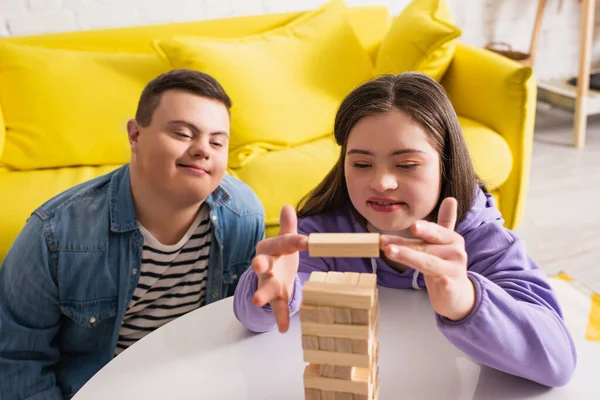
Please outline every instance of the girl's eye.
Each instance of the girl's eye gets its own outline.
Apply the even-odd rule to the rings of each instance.
[[[183,133],[177,132],[175,132],[176,135],[183,138],[190,139],[191,139],[191,136]]]
[[[219,142],[212,142],[211,144],[217,147],[223,147],[223,144]]]
[[[364,163],[363,163],[354,163],[353,167],[354,166],[356,168],[363,169],[368,168],[372,165]]]
[[[411,170],[418,166],[416,165],[418,164],[401,164],[396,166],[398,167],[398,168],[407,170]]]

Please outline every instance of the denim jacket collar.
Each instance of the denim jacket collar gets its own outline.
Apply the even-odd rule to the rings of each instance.
[[[134,230],[138,228],[138,222],[134,205],[130,179],[130,165],[126,164],[124,168],[120,168],[112,177],[109,186],[110,227],[112,232],[125,232]],[[212,210],[229,202],[231,198],[230,194],[221,186],[218,186],[214,192],[209,195],[205,201],[211,211]]]

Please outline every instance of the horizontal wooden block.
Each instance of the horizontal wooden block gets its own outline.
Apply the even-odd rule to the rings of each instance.
[[[380,257],[380,235],[377,233],[310,233],[308,240],[308,249],[310,257]]]
[[[322,283],[326,282],[327,276],[328,276],[328,272],[320,271],[315,271],[310,274],[309,281],[314,282],[322,282]]]
[[[355,340],[357,339],[353,340],[353,345],[352,352],[355,354],[371,354],[370,350],[372,347],[369,341],[367,340]]]
[[[330,391],[321,391],[321,400],[336,400],[336,392]]]
[[[361,274],[356,272],[344,272],[344,278],[345,282],[344,283],[352,285],[358,285],[360,278]]]
[[[321,391],[317,389],[305,388],[305,400],[322,400],[321,397]]]
[[[352,325],[330,324],[311,323],[307,322],[301,324],[301,331],[303,335],[313,335],[317,336],[338,338],[359,339],[369,339],[371,330],[368,325]]]
[[[354,394],[350,393],[340,392],[336,392],[336,396],[335,399],[338,400],[353,400],[354,398]]]
[[[352,309],[348,308],[343,308],[337,307],[339,308],[334,308],[334,323],[339,324],[352,324]],[[358,311],[367,312],[366,310],[356,310]]]
[[[372,392],[372,385],[369,379],[369,369],[366,369],[367,373],[355,373],[352,380],[334,379],[320,376],[319,366],[314,364],[310,364],[306,366],[304,374],[304,387],[306,388],[319,389],[325,391],[341,392],[348,393],[370,395]]]
[[[328,271],[327,274],[325,281],[328,284],[343,284],[345,283],[345,279],[344,272],[338,271]]]
[[[352,324],[357,325],[367,325],[370,323],[371,319],[371,314],[369,310],[351,309],[351,318]]]
[[[337,307],[343,307],[348,308],[370,310],[374,305],[374,290],[370,288],[344,284],[329,284],[321,282],[306,281],[303,286],[303,304],[307,305]]]
[[[319,348],[319,337],[317,336],[302,335],[302,345],[303,349],[308,350],[318,350]]]
[[[355,339],[339,338],[335,338],[334,349],[333,351],[337,352],[346,353],[354,353],[353,348],[353,343]]]
[[[335,351],[335,338],[328,337],[324,337],[320,336],[319,339],[319,346],[318,350],[331,351]]]
[[[371,367],[373,357],[369,354],[358,354],[340,353],[328,351],[314,350],[303,349],[303,360],[306,362],[319,365],[324,364],[330,364],[340,366],[347,366],[354,367],[352,366],[367,368]]]
[[[326,364],[320,364],[319,367],[319,372],[320,376],[329,378],[350,380],[353,376],[353,371],[356,367],[345,366],[341,366]]]
[[[361,273],[359,278],[358,285],[358,286],[370,288],[376,288],[377,286],[377,275],[373,273]]]
[[[316,307],[308,306],[301,305],[300,310],[300,319],[301,323],[304,322],[318,322],[318,318],[317,309]]]
[[[331,307],[319,307],[321,306],[317,307],[317,321],[318,323],[327,324],[334,324],[335,318],[335,309]]]
[[[339,392],[325,391],[320,391],[321,395],[320,399],[323,400],[374,400],[367,395],[363,395],[348,393]]]

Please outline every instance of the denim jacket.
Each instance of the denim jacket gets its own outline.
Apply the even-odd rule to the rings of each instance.
[[[13,244],[0,269],[0,399],[69,399],[97,372],[113,358],[121,323],[139,278],[143,240],[134,209],[128,164],[110,173],[79,185],[56,196],[34,211]],[[212,242],[209,263],[206,299],[207,304],[233,295],[240,276],[250,266],[257,244],[264,236],[264,210],[258,198],[247,185],[226,174],[221,184],[207,199],[212,226]]]

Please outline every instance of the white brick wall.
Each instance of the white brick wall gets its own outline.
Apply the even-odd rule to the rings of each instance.
[[[13,36],[158,23],[303,10],[317,7],[327,0],[0,0],[0,36]],[[461,40],[482,47],[490,40],[505,41],[522,51],[527,51],[536,7],[536,0],[449,0],[456,22],[465,31]],[[570,76],[576,73],[577,69],[580,19],[579,15],[580,7],[576,0],[549,0],[543,25],[535,73],[541,78]],[[346,0],[348,5],[382,4],[387,6],[393,15],[401,11],[410,0]],[[594,62],[600,58],[600,40],[595,40],[593,55]],[[600,26],[600,17],[596,24]]]

